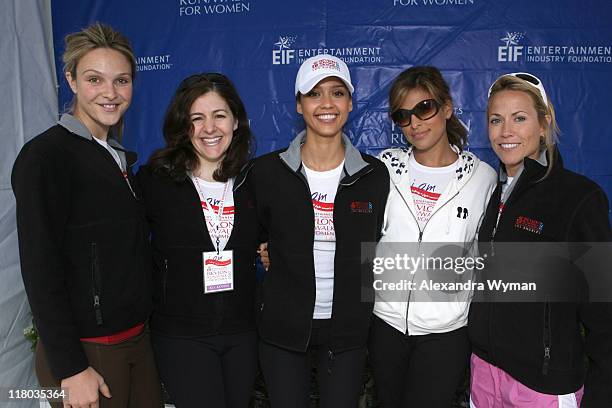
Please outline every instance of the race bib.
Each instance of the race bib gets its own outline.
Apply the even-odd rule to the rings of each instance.
[[[207,294],[228,291],[232,291],[234,288],[233,269],[233,251],[229,250],[225,250],[219,252],[215,251],[203,252],[203,277],[204,293]]]

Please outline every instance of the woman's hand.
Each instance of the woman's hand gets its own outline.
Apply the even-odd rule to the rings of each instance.
[[[68,395],[68,400],[63,403],[64,408],[99,408],[99,392],[107,398],[111,398],[110,390],[107,384],[105,384],[103,377],[96,372],[91,366],[83,371],[70,377],[66,378],[61,381],[61,388],[67,389]]]
[[[265,270],[268,271],[270,264],[269,256],[268,251],[268,244],[269,243],[265,242],[259,245],[259,249],[257,251],[260,256],[260,258]]]

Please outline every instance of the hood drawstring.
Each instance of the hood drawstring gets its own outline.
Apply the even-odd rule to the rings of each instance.
[[[450,233],[450,229],[452,220],[453,210],[450,206],[446,209],[447,213],[446,234],[447,235],[451,234]],[[465,162],[465,159],[462,153],[458,154],[459,163],[459,167],[463,166]],[[458,191],[459,189],[459,185],[458,187],[459,182],[457,178],[457,176],[456,176],[452,179],[451,183],[454,183],[454,188]]]
[[[451,219],[452,212],[452,207],[448,206],[450,207],[446,208],[447,216],[446,231],[446,235],[449,235],[450,233]]]

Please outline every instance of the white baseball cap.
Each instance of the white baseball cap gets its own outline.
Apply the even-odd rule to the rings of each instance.
[[[355,91],[351,81],[350,73],[346,64],[338,58],[327,54],[321,54],[316,56],[309,58],[303,62],[298,71],[295,84],[295,95],[299,93],[304,94],[309,92],[323,79],[334,76],[342,80],[347,87],[351,94]]]

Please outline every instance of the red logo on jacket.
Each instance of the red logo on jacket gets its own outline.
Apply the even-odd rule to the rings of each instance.
[[[372,213],[373,209],[373,206],[371,202],[367,201],[353,201],[350,205],[350,211],[353,213]]]
[[[523,216],[518,216],[515,222],[515,227],[537,234],[541,234],[543,230],[543,226],[544,226],[543,222],[536,220]]]

